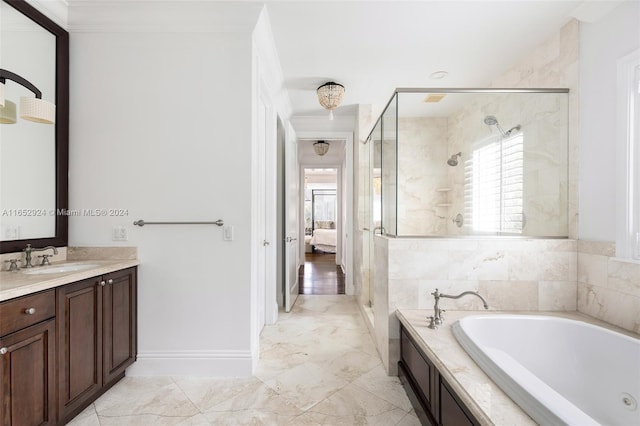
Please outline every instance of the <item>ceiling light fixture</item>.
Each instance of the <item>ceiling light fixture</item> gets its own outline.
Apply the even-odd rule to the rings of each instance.
[[[317,94],[319,102],[322,107],[330,111],[329,118],[331,120],[333,120],[333,110],[337,108],[342,101],[345,91],[345,89],[343,85],[333,82],[328,82],[317,88]]]
[[[429,76],[430,79],[439,80],[444,78],[448,76],[448,72],[443,70],[442,70],[431,73]]]
[[[328,142],[324,141],[318,141],[313,144],[313,148],[315,152],[318,156],[323,156],[328,152],[330,145]]]
[[[6,80],[14,81],[34,93],[35,98],[29,97],[21,97],[20,102],[20,114],[21,118],[30,121],[47,124],[54,124],[56,115],[55,104],[42,99],[42,92],[34,85],[22,77],[14,73],[4,69],[0,69],[0,109],[4,110],[0,114],[0,123],[7,124],[12,124],[16,122],[15,117],[15,103],[5,99],[5,86]],[[4,111],[7,107],[10,110]]]

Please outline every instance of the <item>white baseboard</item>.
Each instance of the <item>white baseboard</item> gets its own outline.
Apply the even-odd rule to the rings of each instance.
[[[185,351],[183,352],[155,352],[139,353],[136,362],[127,369],[127,376],[181,376],[204,377],[251,377],[254,361],[250,351]]]

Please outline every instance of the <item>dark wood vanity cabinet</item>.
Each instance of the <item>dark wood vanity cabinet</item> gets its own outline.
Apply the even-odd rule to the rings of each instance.
[[[137,312],[136,307],[137,302],[136,267],[58,287],[56,292],[57,302],[58,384],[58,408],[60,423],[65,423],[79,413],[123,376],[126,368],[135,361],[137,348],[136,323]]]
[[[479,426],[480,424],[460,400],[430,360],[419,348],[404,326],[401,326],[400,340],[401,348],[401,359],[398,364],[399,375],[402,383],[422,424],[434,426]]]
[[[18,425],[56,425],[55,395],[56,393],[55,366],[55,295],[53,289],[0,303],[0,395],[1,409],[0,422],[3,426]]]

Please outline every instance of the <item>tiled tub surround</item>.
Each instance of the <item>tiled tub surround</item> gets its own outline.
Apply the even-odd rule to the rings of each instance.
[[[426,317],[433,312],[429,310],[409,310],[401,309],[396,314],[399,320],[406,328],[425,354],[429,357],[440,373],[475,417],[484,425],[535,425],[536,423],[499,388],[480,368],[469,356],[459,344],[452,333],[451,326],[456,321],[468,315],[485,315],[486,311],[469,312],[465,311],[450,311],[446,313],[447,321],[436,330],[428,329]],[[553,312],[555,316],[583,321],[627,334],[632,334],[582,314],[574,312]],[[546,313],[533,313],[544,315]]]
[[[136,249],[129,247],[97,248],[84,248],[70,247],[68,248],[59,248],[56,256],[50,259],[52,266],[63,264],[67,262],[96,264],[96,267],[78,271],[47,274],[25,274],[23,269],[13,272],[7,271],[3,262],[3,269],[0,273],[0,301],[7,300],[89,278],[136,266],[140,263],[136,258]],[[12,258],[23,258],[22,252],[3,255],[0,259],[3,261]],[[37,270],[37,266],[32,269]]]
[[[640,261],[636,263],[615,258],[615,243],[587,241],[579,240],[578,245],[578,275],[577,310],[581,312],[636,333],[640,333]]]
[[[447,238],[420,239],[416,238],[391,238],[376,236],[375,241],[375,338],[382,360],[389,374],[396,375],[399,356],[399,325],[394,312],[398,309],[433,309],[434,299],[431,293],[437,288],[445,294],[457,294],[468,290],[477,291],[487,299],[491,310],[530,311],[575,311],[577,296],[577,244],[576,240],[556,239],[511,239]],[[481,301],[474,297],[465,297],[457,300],[441,299],[441,309],[471,310],[482,309]]]

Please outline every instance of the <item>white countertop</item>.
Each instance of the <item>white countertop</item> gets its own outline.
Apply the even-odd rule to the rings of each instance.
[[[81,260],[83,261],[61,262],[52,263],[51,266],[59,266],[69,263],[77,264],[78,263],[95,264],[95,267],[78,271],[44,274],[27,274],[23,272],[31,269],[23,269],[14,272],[4,271],[0,271],[0,301],[3,301],[56,287],[85,279],[94,277],[139,265],[139,260]]]

